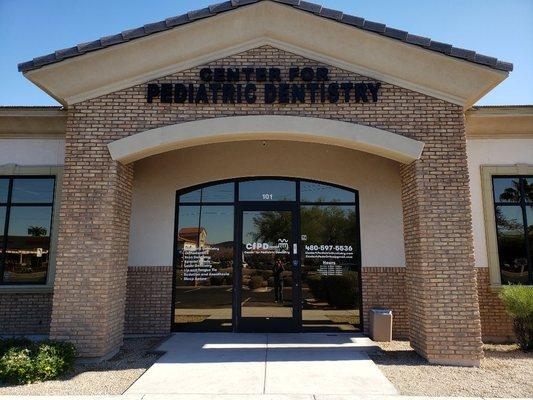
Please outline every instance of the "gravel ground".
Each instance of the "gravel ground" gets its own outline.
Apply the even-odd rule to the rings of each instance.
[[[403,395],[438,396],[471,396],[494,397],[521,397],[528,398],[533,397],[533,354],[520,351],[516,345],[484,345],[485,358],[481,363],[481,368],[440,366],[430,365],[413,351],[408,342],[400,341],[395,341],[387,343],[379,343],[380,349],[370,353],[370,357],[374,360],[381,370]]]
[[[442,396],[515,397],[533,398],[533,353],[522,353],[516,345],[484,345],[485,357],[479,368],[437,366],[429,364],[412,350],[408,342],[394,341],[387,343],[377,343],[381,348],[369,352],[370,356],[402,395]],[[0,395],[96,395],[121,394],[147,370],[160,356],[152,352],[164,338],[139,338],[125,340],[124,345],[118,354],[109,361],[98,364],[76,365],[75,370],[63,379],[18,386],[0,386]]]
[[[0,386],[0,395],[102,395],[121,394],[134,382],[160,357],[152,352],[164,338],[136,338],[134,339],[125,339],[124,344],[119,353],[111,359],[105,362],[97,364],[76,365],[74,371],[60,380],[49,381],[17,386]]]

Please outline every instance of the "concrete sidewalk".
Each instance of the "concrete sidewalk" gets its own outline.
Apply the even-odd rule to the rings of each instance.
[[[380,395],[277,395],[207,395],[173,394],[168,395],[156,394],[137,394],[139,395],[95,396],[0,396],[0,400],[52,400],[56,399],[65,400],[532,400],[525,398],[501,398],[467,397],[438,397],[416,396]]]
[[[352,334],[286,334],[180,333],[175,334],[157,349],[167,352],[129,388],[125,394],[175,394],[190,399],[192,395],[235,395],[236,400],[244,395],[304,395],[292,397],[262,397],[266,399],[308,399],[318,395],[357,395],[397,395],[396,389],[364,351],[375,345],[369,338]]]

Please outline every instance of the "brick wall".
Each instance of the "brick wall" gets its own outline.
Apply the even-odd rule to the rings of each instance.
[[[406,267],[362,267],[362,274],[363,319],[365,333],[369,333],[369,312],[372,307],[385,307],[391,309],[393,313],[393,337],[397,339],[405,339],[409,337],[409,321],[407,301],[406,284],[405,279],[406,271]]]
[[[463,111],[449,107],[427,119],[435,124],[425,133],[419,132],[411,137],[424,141],[425,145],[421,159],[410,164],[401,166],[402,196],[407,273],[407,287],[409,306],[411,344],[416,351],[431,362],[460,365],[478,365],[482,355],[481,327],[474,262],[472,229],[464,118]]]
[[[127,334],[156,334],[160,335],[169,334],[171,327],[172,282],[173,271],[172,266],[163,266],[159,267],[149,266],[128,267],[126,299],[125,321],[124,332]]]
[[[120,133],[107,128],[106,109],[92,110],[85,113],[74,107],[68,111],[65,141],[65,159],[62,194],[52,316],[50,334],[51,339],[71,341],[76,345],[79,356],[90,358],[108,357],[117,352],[122,343],[123,336],[127,262],[133,178],[133,167],[112,161],[106,145],[109,141],[120,137]],[[124,123],[119,119],[114,123]]]
[[[0,334],[26,334],[30,335],[35,334],[49,334],[50,318],[52,307],[52,293],[4,293],[0,295]]]
[[[375,103],[311,103],[308,98],[305,104],[160,104],[157,99],[151,104],[146,103],[146,83],[74,105],[68,112],[64,189],[59,236],[58,264],[51,332],[53,337],[76,340],[81,355],[102,355],[120,345],[124,316],[127,247],[132,177],[131,167],[119,165],[110,159],[106,146],[111,141],[153,128],[197,119],[250,114],[270,114],[321,117],[368,125],[424,141],[426,145],[422,159],[402,168],[405,237],[407,260],[407,296],[415,300],[409,304],[411,337],[417,350],[429,359],[463,363],[475,363],[481,356],[480,323],[473,263],[469,194],[463,109],[459,106],[383,82],[379,101]],[[213,67],[279,66],[285,75],[289,66],[325,66],[314,61],[267,46],[263,46],[208,64]],[[201,66],[152,81],[156,83],[177,82],[198,83]],[[337,81],[375,81],[365,77],[330,66],[330,79]],[[257,95],[262,99],[261,84]]]
[[[479,303],[481,317],[482,335],[484,342],[504,342],[512,340],[514,336],[511,319],[506,312],[503,304],[498,297],[498,292],[491,289],[490,285],[489,268],[476,268],[477,272],[477,276]]]

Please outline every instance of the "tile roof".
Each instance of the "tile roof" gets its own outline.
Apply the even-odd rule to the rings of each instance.
[[[247,5],[260,2],[264,0],[233,0],[215,4],[204,8],[192,11],[182,15],[168,18],[162,21],[147,24],[141,27],[124,31],[118,34],[109,36],[68,48],[56,51],[50,54],[34,58],[33,60],[18,64],[18,70],[24,72],[32,70],[73,57],[163,31],[201,19],[209,17]],[[473,51],[455,47],[449,44],[431,40],[430,38],[414,35],[404,31],[388,27],[383,24],[366,20],[359,17],[350,15],[302,0],[269,0],[291,6],[297,9],[368,31],[443,54],[504,71],[513,71],[513,64],[496,58],[477,53]]]

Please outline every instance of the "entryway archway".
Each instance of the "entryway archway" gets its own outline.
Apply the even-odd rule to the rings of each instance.
[[[361,260],[359,222],[359,198],[356,190],[320,182],[295,178],[262,177],[235,179],[210,183],[178,191],[176,195],[176,208],[172,321],[174,330],[278,332],[297,331],[357,331],[362,329],[361,309]]]

